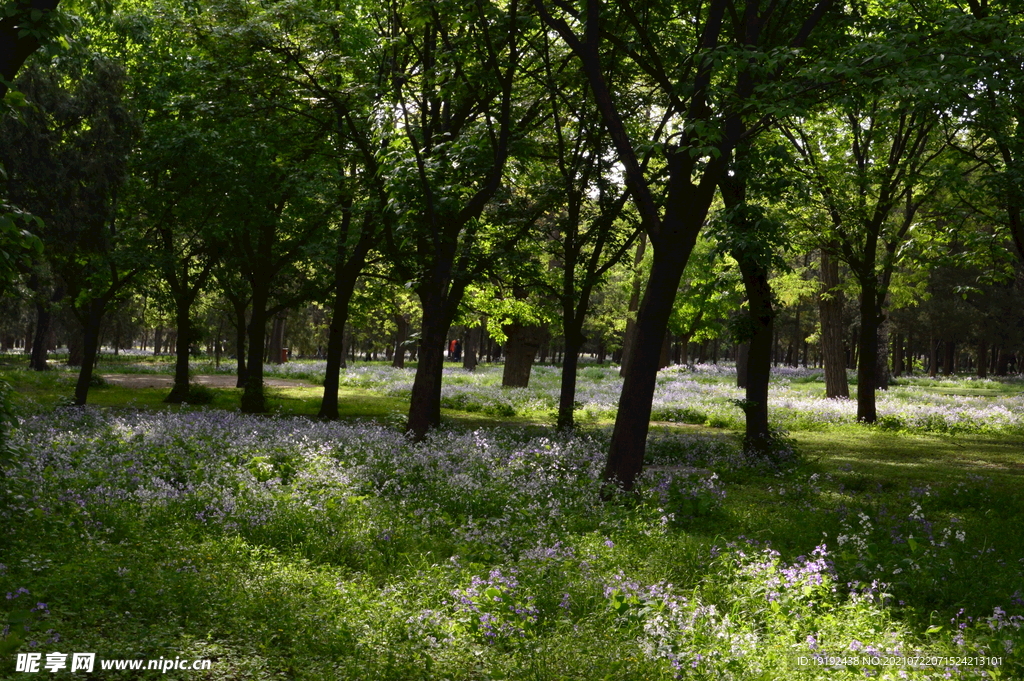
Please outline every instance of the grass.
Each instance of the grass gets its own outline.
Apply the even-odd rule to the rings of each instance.
[[[796,654],[858,652],[999,655],[1001,667],[866,668],[884,678],[944,678],[1021,678],[1020,615],[1024,613],[1024,538],[1021,533],[1024,437],[1008,432],[951,435],[842,424],[789,434],[799,458],[789,466],[761,468],[740,457],[734,429],[668,423],[653,429],[648,461],[670,471],[649,471],[638,496],[601,503],[596,477],[607,442],[609,420],[599,412],[578,437],[559,436],[543,425],[551,414],[540,407],[498,419],[480,410],[444,410],[448,429],[423,445],[410,444],[392,427],[404,417],[408,399],[379,388],[342,387],[343,423],[327,424],[308,419],[320,404],[318,386],[268,390],[274,415],[257,418],[235,414],[239,390],[214,389],[210,408],[163,405],[166,390],[102,387],[89,392],[96,411],[53,409],[68,394],[69,376],[6,370],[25,422],[15,434],[21,465],[7,469],[0,490],[5,531],[0,542],[0,589],[12,594],[0,616],[23,617],[31,630],[7,635],[0,677],[36,678],[13,673],[13,651],[97,651],[102,658],[213,658],[210,672],[168,672],[166,678],[267,679],[763,679],[864,678],[863,670],[797,666]],[[712,470],[714,479],[671,474],[674,465]],[[594,385],[610,380],[605,370],[586,366],[584,380]],[[104,671],[103,678],[139,678],[127,672]],[[709,386],[729,379],[704,376]]]

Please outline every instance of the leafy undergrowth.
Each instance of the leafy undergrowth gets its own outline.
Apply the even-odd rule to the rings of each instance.
[[[7,624],[1,674],[14,676],[14,652],[96,651],[99,658],[208,658],[210,671],[166,672],[166,679],[677,679],[972,678],[1019,678],[1024,671],[1021,625],[1024,546],[1017,530],[1023,508],[1010,478],[988,477],[877,476],[875,469],[823,457],[809,463],[783,448],[771,463],[745,457],[729,437],[663,431],[652,436],[650,464],[637,494],[600,502],[604,435],[531,435],[510,428],[438,433],[419,445],[383,425],[325,423],[290,417],[258,418],[211,410],[120,413],[66,408],[25,418],[14,434],[18,462],[4,470],[1,588]],[[919,664],[824,666],[815,661],[857,655],[892,661],[920,655]],[[954,656],[997,656],[1001,666],[969,664]],[[127,672],[104,671],[103,678],[139,678]]]

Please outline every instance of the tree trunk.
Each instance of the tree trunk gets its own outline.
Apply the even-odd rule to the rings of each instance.
[[[979,378],[986,378],[988,373],[988,342],[983,339],[978,341],[977,354],[977,374]]]
[[[562,364],[557,422],[557,429],[570,429],[574,427],[574,416],[577,381],[577,374],[580,351],[586,339],[581,332],[582,324],[582,315],[564,316],[565,322],[563,328],[565,348]]]
[[[52,314],[50,306],[44,302],[37,300],[36,305],[36,323],[32,346],[29,368],[38,371],[45,371],[50,368],[47,362],[47,345],[49,333],[52,322]]]
[[[639,304],[642,287],[641,278],[638,271],[634,277],[623,340],[620,376],[625,376],[626,367],[635,342],[635,330],[636,324],[634,319],[639,308]],[[634,267],[638,270],[643,260],[646,247],[646,234],[641,234],[637,246],[636,254],[634,260]]]
[[[334,297],[328,343],[323,394],[318,417],[333,420],[338,418],[340,370],[344,364],[346,337],[346,326],[351,299],[359,275],[363,268],[370,243],[371,230],[369,219],[363,223],[359,239],[348,258],[345,258],[347,238],[351,221],[351,202],[343,215],[343,225],[338,237],[334,284]],[[405,319],[399,315],[399,341],[401,342],[405,330],[401,323]],[[398,361],[400,355],[405,356],[400,344],[399,351],[394,358]]]
[[[474,371],[478,363],[477,354],[477,349],[482,332],[480,327],[466,328],[463,352],[463,369],[470,371]]]
[[[193,300],[184,297],[176,302],[176,313],[175,317],[177,329],[174,384],[170,393],[163,401],[167,403],[181,403],[187,400],[189,389],[189,359],[191,339],[193,335],[190,314]]]
[[[96,362],[99,348],[99,334],[105,302],[94,298],[88,305],[88,309],[82,324],[83,330],[83,359],[75,389],[74,404],[79,406],[86,405],[88,392],[92,378],[94,366]]]
[[[81,367],[84,360],[84,334],[77,328],[68,328],[68,346],[69,354],[67,362],[67,366]],[[69,320],[69,327],[80,326],[75,319],[74,321]]]
[[[266,341],[267,305],[269,298],[269,291],[265,282],[256,282],[253,287],[250,318],[248,326],[248,345],[247,374],[244,386],[244,392],[241,399],[241,412],[246,413],[265,413],[267,409],[264,391],[263,376],[263,359]]]
[[[904,338],[902,333],[896,333],[893,345],[893,374],[897,377],[901,376],[905,371],[904,350]]]
[[[158,325],[154,330],[153,351],[153,356],[159,355],[162,347],[164,334],[162,326]]]
[[[938,371],[938,348],[939,342],[934,339],[929,339],[929,376],[932,378],[936,378]]]
[[[508,338],[506,345],[506,356],[503,373],[502,387],[527,387],[537,351],[542,343],[546,334],[546,328],[539,326],[527,326],[516,322],[503,328]]]
[[[406,348],[405,344],[408,337],[409,324],[407,316],[402,314],[395,314],[396,329],[396,342],[394,354],[392,361],[392,366],[396,368],[404,368],[405,364],[405,360]]]
[[[997,376],[1004,376],[1008,375],[1010,354],[1005,345],[1001,345],[998,350],[995,372]]]
[[[283,310],[273,316],[272,330],[271,330],[268,354],[268,363],[279,365],[284,362],[284,358],[283,354],[284,348],[285,322],[286,323],[287,312]]]
[[[946,340],[944,343],[943,375],[949,376],[955,373],[956,353],[956,343],[951,340]]]
[[[772,343],[774,334],[774,311],[772,305],[772,294],[766,268],[751,255],[735,251],[734,256],[739,263],[747,297],[751,331],[747,361],[744,411],[746,424],[744,444],[746,449],[763,453],[770,443],[770,433],[768,421],[768,392],[770,380]]]
[[[861,324],[859,343],[857,400],[858,404],[858,420],[867,423],[875,423],[877,419],[876,406],[876,393],[878,378],[878,337],[879,327],[882,321],[881,312],[876,301],[877,296],[873,272],[861,278],[860,320]]]
[[[844,302],[840,284],[838,262],[829,252],[821,251],[819,308],[821,327],[821,349],[824,368],[827,398],[849,398],[849,387],[846,371],[847,361],[844,345],[843,312]]]
[[[667,329],[661,343],[658,368],[660,370],[667,367],[671,364],[671,356],[672,334]]]
[[[877,343],[878,353],[876,361],[876,389],[881,390],[887,390],[889,387],[890,376],[889,365],[889,324],[885,315],[882,313],[877,333]]]
[[[336,420],[338,416],[340,377],[340,371],[344,357],[345,326],[347,321],[349,304],[354,287],[355,279],[350,287],[336,285],[328,340],[323,394],[318,416],[323,419]]]
[[[417,440],[421,440],[430,428],[435,428],[440,425],[440,400],[445,346],[449,325],[444,318],[441,299],[434,300],[434,296],[422,296],[421,300],[423,304],[423,318],[416,373],[413,386],[408,423],[408,428]]]
[[[674,225],[678,231],[686,231],[687,235],[670,246],[655,248],[652,267],[638,315],[632,349],[625,368],[626,372],[621,393],[607,461],[602,478],[632,491],[636,478],[642,470],[662,343],[666,333],[669,318],[684,268],[688,260],[706,212],[695,210],[690,224]]]
[[[738,388],[747,388],[747,376],[748,370],[750,345],[749,341],[745,341],[737,346],[736,353],[736,368],[737,382],[736,384]]]

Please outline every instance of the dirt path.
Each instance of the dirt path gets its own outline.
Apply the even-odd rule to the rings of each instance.
[[[138,388],[170,388],[173,384],[173,377],[164,375],[144,374],[102,374],[103,379],[112,385],[123,387]],[[236,383],[236,377],[232,375],[201,375],[192,377],[193,381],[199,384],[219,388],[234,388]],[[306,381],[293,379],[264,378],[264,385],[274,387],[297,387],[314,385]]]

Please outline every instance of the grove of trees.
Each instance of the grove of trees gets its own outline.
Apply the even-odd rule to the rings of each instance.
[[[536,357],[563,367],[557,426],[573,428],[577,373],[582,356],[622,363],[623,385],[604,478],[629,490],[642,469],[658,369],[672,363],[735,361],[745,394],[746,446],[754,455],[772,456],[775,435],[767,422],[771,365],[823,365],[828,397],[849,397],[846,368],[855,368],[859,420],[876,421],[875,397],[892,375],[1020,372],[1024,348],[1024,38],[1018,6],[1012,1],[846,4],[825,0],[742,1],[458,0],[365,3],[253,0],[134,0],[110,5],[9,0],[0,19],[0,332],[2,350],[23,352],[32,370],[49,369],[48,352],[66,346],[68,364],[81,367],[74,400],[85,405],[100,347],[175,354],[173,402],[189,401],[189,357],[201,352],[236,363],[243,412],[265,412],[263,363],[300,355],[327,361],[320,418],[338,418],[339,370],[355,358],[417,362],[406,428],[418,440],[440,424],[443,371],[451,341],[459,339],[466,369],[504,357],[506,386],[525,385]]]

